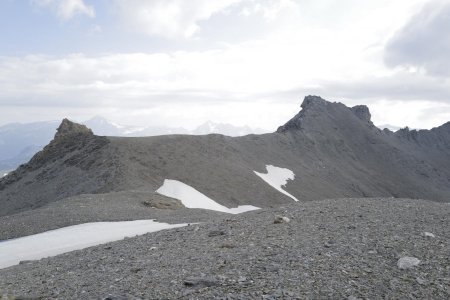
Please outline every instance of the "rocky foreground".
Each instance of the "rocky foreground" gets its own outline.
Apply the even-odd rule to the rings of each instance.
[[[209,221],[178,229],[158,232],[86,249],[34,262],[28,262],[0,271],[0,294],[13,299],[21,297],[71,299],[318,299],[450,299],[450,257],[449,204],[417,200],[372,198],[368,199],[339,199],[295,204],[275,209],[267,209]]]

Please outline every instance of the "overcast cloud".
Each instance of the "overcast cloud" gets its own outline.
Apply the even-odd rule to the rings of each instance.
[[[365,104],[370,107],[375,123],[424,128],[436,126],[450,120],[449,36],[448,31],[450,6],[446,1],[406,0],[335,1],[329,0],[220,0],[216,1],[138,0],[91,1],[86,0],[32,0],[28,2],[8,1],[0,4],[0,34],[4,33],[5,49],[15,49],[13,55],[0,53],[0,124],[63,118],[86,119],[99,114],[118,123],[144,125],[194,127],[208,120],[273,130],[297,112],[302,99],[306,94],[318,94],[332,101],[341,101],[348,105]],[[2,28],[28,20],[37,28],[17,26],[17,34],[13,36]],[[50,45],[51,54],[36,50],[36,44],[26,39],[44,40]],[[57,51],[72,48],[78,51]]]
[[[37,5],[42,7],[46,7],[50,9],[61,19],[66,21],[72,18],[78,14],[85,15],[92,18],[96,15],[93,7],[84,3],[83,0],[32,0],[33,3]]]
[[[440,1],[433,1],[424,6],[422,10],[413,16],[393,37],[388,43],[386,48],[385,59],[387,65],[392,67],[401,66],[408,68],[412,71],[417,72],[425,72],[431,75],[436,76],[448,77],[450,74],[450,1],[438,0]]]

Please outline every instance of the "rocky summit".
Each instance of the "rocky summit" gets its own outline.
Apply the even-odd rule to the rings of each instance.
[[[86,126],[63,120],[51,142],[27,163],[0,179],[0,240],[11,240],[73,225],[95,222],[151,219],[172,224],[186,224],[183,228],[166,230],[34,261],[28,261],[0,270],[0,294],[8,298],[101,299],[449,299],[449,264],[450,154],[450,122],[430,130],[381,130],[373,125],[369,109],[362,105],[350,107],[315,96],[306,96],[299,112],[273,133],[235,137],[213,134],[200,136],[174,135],[135,138],[96,136]],[[235,214],[249,208],[258,210]]]

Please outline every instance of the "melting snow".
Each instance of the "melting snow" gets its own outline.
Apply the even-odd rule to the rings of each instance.
[[[277,190],[291,198],[296,201],[298,201],[298,199],[284,190],[283,188],[286,184],[288,180],[292,180],[295,178],[295,174],[291,170],[284,168],[277,167],[270,165],[266,165],[267,174],[265,174],[254,171],[254,173],[260,177],[270,185]]]
[[[260,209],[254,206],[248,205],[239,206],[235,208],[228,208],[216,202],[195,189],[188,185],[176,180],[165,179],[163,184],[156,192],[165,196],[173,198],[180,200],[185,207],[190,208],[198,208],[211,210],[234,214],[237,214],[253,210]]]
[[[31,260],[37,260],[46,257],[52,256],[101,244],[122,239],[126,237],[130,237],[160,230],[186,226],[188,224],[170,224],[154,222],[153,220],[138,220],[136,221],[114,222],[102,222],[88,223],[62,228],[11,240],[0,242],[0,268],[4,268],[18,264],[20,261]]]

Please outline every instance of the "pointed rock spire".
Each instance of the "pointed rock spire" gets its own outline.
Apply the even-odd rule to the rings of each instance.
[[[57,131],[54,139],[57,140],[62,139],[69,136],[80,135],[93,135],[93,134],[92,130],[85,126],[71,121],[66,118],[65,118],[57,129]]]

